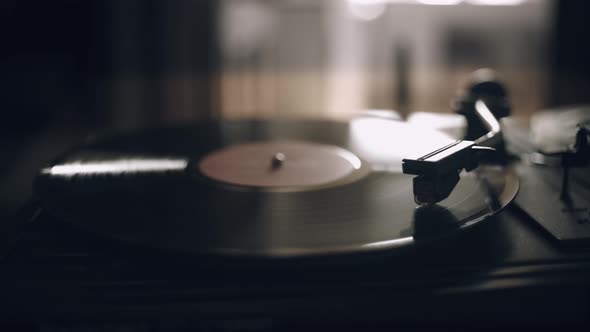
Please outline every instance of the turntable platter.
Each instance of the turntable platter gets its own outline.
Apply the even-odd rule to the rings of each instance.
[[[404,123],[385,119],[359,118],[349,122],[309,121],[274,122],[248,121],[197,124],[184,127],[147,130],[104,138],[73,149],[40,172],[35,182],[35,192],[47,212],[85,230],[134,245],[194,254],[266,257],[291,257],[394,250],[439,238],[467,229],[499,211],[513,199],[518,188],[518,182],[513,172],[507,168],[483,167],[474,172],[463,173],[457,187],[448,198],[436,205],[417,208],[412,195],[412,176],[401,174],[401,159],[421,154],[453,140],[442,133],[422,130]]]

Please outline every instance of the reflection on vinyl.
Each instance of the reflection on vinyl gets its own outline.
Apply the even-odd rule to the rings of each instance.
[[[47,212],[85,230],[130,244],[179,252],[210,255],[240,255],[258,257],[290,257],[394,250],[451,234],[484,220],[507,205],[516,194],[518,182],[511,170],[486,166],[474,172],[461,174],[461,180],[449,198],[436,205],[417,208],[412,195],[412,176],[401,174],[402,158],[422,155],[454,140],[441,133],[422,129],[394,120],[362,117],[349,122],[308,121],[282,122],[244,121],[198,124],[184,127],[146,130],[129,134],[104,138],[72,150],[53,164],[41,170],[35,182],[35,191]]]

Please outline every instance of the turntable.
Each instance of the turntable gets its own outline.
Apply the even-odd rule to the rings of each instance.
[[[390,326],[423,327],[443,324],[458,327],[489,326],[498,327],[564,325],[587,325],[590,311],[590,255],[588,237],[588,152],[587,129],[581,124],[574,147],[541,155],[559,159],[565,170],[528,163],[534,152],[522,129],[506,124],[503,132],[499,119],[509,116],[507,93],[501,84],[478,72],[468,92],[452,104],[469,124],[463,140],[439,131],[426,129],[381,114],[365,113],[346,121],[245,121],[202,123],[181,127],[153,129],[101,137],[71,149],[40,170],[34,185],[35,197],[23,211],[20,237],[3,258],[3,312],[13,312],[12,321],[38,321],[43,326],[66,328],[109,327],[134,329],[239,329],[262,330],[281,328]],[[561,187],[542,185],[561,178]]]

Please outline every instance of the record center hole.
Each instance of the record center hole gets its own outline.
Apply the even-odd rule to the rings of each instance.
[[[285,161],[286,160],[286,156],[284,153],[280,152],[274,154],[271,160],[271,165],[273,169],[276,169],[281,167]]]

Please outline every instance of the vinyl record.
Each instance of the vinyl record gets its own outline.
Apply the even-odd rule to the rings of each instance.
[[[460,232],[496,213],[513,199],[518,188],[518,180],[508,168],[481,167],[476,171],[461,174],[461,179],[451,195],[437,205],[418,207],[413,199],[412,176],[401,173],[401,160],[406,157],[418,156],[450,143],[452,139],[443,134],[387,119],[361,117],[348,122],[310,121],[269,122],[261,121],[243,121],[197,124],[185,127],[153,129],[99,139],[70,151],[40,172],[35,182],[35,192],[47,212],[82,229],[130,244],[192,254],[261,257],[292,257],[394,250]]]

